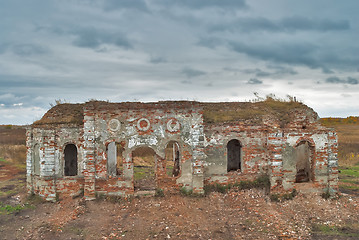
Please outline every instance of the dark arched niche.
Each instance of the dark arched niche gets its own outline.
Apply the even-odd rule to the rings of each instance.
[[[241,170],[241,143],[237,139],[233,139],[229,141],[227,145],[227,172]]]

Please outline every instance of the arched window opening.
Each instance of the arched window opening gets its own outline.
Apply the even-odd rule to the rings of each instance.
[[[156,155],[153,149],[146,147],[139,147],[132,152],[132,157],[134,169],[134,186],[135,190],[154,190],[156,187],[156,176],[155,171],[156,163],[155,165],[156,159]]]
[[[233,139],[229,141],[227,145],[227,172],[241,170],[241,145],[240,141],[236,140],[237,139]]]
[[[175,141],[170,141],[167,145],[165,149],[166,165],[166,172],[168,176],[173,177],[177,177],[180,173],[180,151],[179,144]]]
[[[304,141],[299,143],[295,150],[296,164],[296,178],[295,182],[298,183],[307,182],[311,181],[313,176],[312,171],[312,166],[311,168],[312,162],[312,155],[311,148],[308,142]]]
[[[77,147],[73,144],[69,144],[65,146],[64,155],[65,163],[64,172],[65,176],[76,176],[77,174],[78,168],[77,151]]]
[[[120,142],[112,142],[108,144],[107,149],[107,171],[109,176],[118,176],[122,174],[123,172],[123,155],[124,149]]]
[[[36,144],[33,149],[33,153],[32,157],[33,161],[33,174],[36,175],[40,175],[40,151],[39,146],[40,145]]]

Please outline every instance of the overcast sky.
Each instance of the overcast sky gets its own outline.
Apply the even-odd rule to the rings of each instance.
[[[254,91],[263,96],[272,93],[282,98],[289,94],[298,98],[318,112],[321,117],[359,115],[359,0],[270,0],[172,0],[76,0],[0,0],[0,124],[28,124],[39,119],[58,98],[70,102],[83,102],[91,99],[106,100],[115,102],[126,101],[188,100],[207,101],[245,101],[254,98]]]

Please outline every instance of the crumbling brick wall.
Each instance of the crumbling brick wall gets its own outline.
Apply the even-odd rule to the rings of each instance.
[[[88,199],[94,199],[96,194],[117,195],[133,194],[135,190],[134,167],[134,151],[142,147],[150,149],[153,153],[155,180],[155,187],[168,191],[177,191],[182,187],[190,189],[197,193],[203,193],[203,185],[217,183],[226,184],[246,180],[252,180],[262,174],[269,176],[272,191],[289,191],[298,186],[298,160],[297,153],[301,143],[306,143],[310,168],[308,184],[314,189],[321,191],[325,189],[336,190],[338,185],[337,152],[337,138],[336,133],[319,125],[316,113],[307,107],[294,103],[295,108],[289,114],[287,110],[277,114],[272,108],[268,110],[271,114],[262,114],[263,105],[256,105],[256,116],[241,112],[242,108],[254,107],[248,103],[226,103],[210,104],[184,101],[149,103],[111,103],[94,101],[83,104],[67,104],[56,106],[48,111],[40,121],[34,123],[27,131],[27,183],[28,191],[38,194],[49,200],[55,200],[57,195],[71,196],[82,194]],[[169,142],[176,142],[179,150],[179,174],[175,176],[166,175],[166,147]],[[114,165],[110,165],[110,158],[115,153],[109,152],[109,145],[115,141],[122,150],[113,156],[120,157],[121,172],[114,173]],[[76,161],[76,170],[77,174],[66,176],[66,161]],[[65,148],[71,144],[76,150],[74,160],[65,160]],[[236,160],[237,167],[233,169],[227,168],[232,158]]]

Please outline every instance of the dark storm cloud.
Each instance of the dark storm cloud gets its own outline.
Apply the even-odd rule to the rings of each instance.
[[[339,84],[346,84],[355,85],[359,84],[359,81],[357,79],[350,77],[349,77],[346,79],[342,79],[338,77],[334,76],[335,77],[330,77],[325,80],[326,83]]]
[[[124,34],[120,32],[112,33],[107,32],[93,28],[83,28],[72,32],[78,38],[73,41],[73,44],[80,47],[91,48],[97,48],[102,44],[110,44],[127,49],[128,49],[132,48],[132,44],[130,42]]]
[[[243,53],[251,57],[257,58],[263,60],[279,63],[282,63],[298,65],[303,65],[307,66],[311,68],[318,68],[323,66],[311,55],[319,48],[316,45],[308,43],[290,43],[288,44],[284,43],[280,44],[262,45],[250,45],[238,42],[233,42],[229,44],[233,50],[239,53]]]
[[[261,84],[264,82],[256,78],[252,78],[248,80],[247,84]]]
[[[198,77],[199,76],[204,75],[207,73],[205,72],[191,68],[187,67],[183,69],[182,69],[181,73],[185,75],[188,78]]]
[[[335,31],[350,30],[350,25],[349,21],[345,20],[337,20],[337,21],[326,19],[313,19],[299,16],[295,16],[291,17],[284,18],[278,21],[268,19],[263,17],[251,18],[247,17],[245,18],[241,18],[233,22],[226,23],[214,25],[208,28],[212,31],[226,31],[224,30],[234,31],[238,30],[244,32],[266,31],[271,32],[284,32],[307,31],[316,31],[320,32]]]

